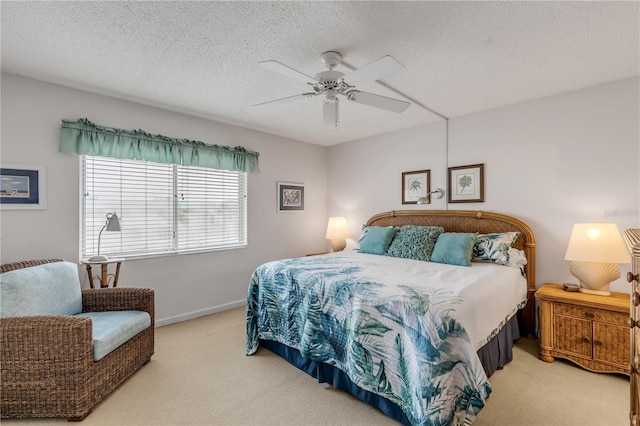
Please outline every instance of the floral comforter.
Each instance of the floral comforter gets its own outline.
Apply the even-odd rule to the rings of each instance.
[[[469,274],[475,269],[355,253],[329,255],[289,259],[267,263],[255,269],[250,282],[247,305],[247,355],[255,353],[261,339],[276,341],[298,350],[303,357],[332,365],[348,375],[352,382],[361,388],[385,398],[397,405],[413,425],[437,425],[470,424],[492,390],[472,342],[459,315],[465,304],[465,295],[473,286],[474,279],[463,285],[445,282]],[[436,265],[434,273],[425,272],[424,265]],[[443,285],[433,283],[443,280],[443,276],[448,276]],[[503,316],[505,323],[512,314]],[[467,313],[467,322],[474,321]],[[517,303],[510,309],[515,313]],[[483,336],[483,342],[491,336]]]

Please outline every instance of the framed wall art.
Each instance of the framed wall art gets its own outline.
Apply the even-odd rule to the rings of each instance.
[[[484,164],[475,164],[471,165],[452,167],[448,168],[448,203],[484,202]]]
[[[304,184],[295,183],[277,182],[277,198],[278,212],[299,212],[304,211]]]
[[[0,167],[0,208],[4,210],[15,209],[46,209],[46,167],[37,165],[32,165],[12,163],[3,163]]]
[[[418,199],[423,197],[427,198],[427,203],[429,199],[428,194],[430,191],[430,170],[419,170],[421,171],[402,172],[402,204],[417,204]]]

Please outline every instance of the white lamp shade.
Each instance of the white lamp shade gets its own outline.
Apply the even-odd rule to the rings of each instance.
[[[565,260],[588,262],[615,263],[630,263],[630,257],[616,223],[585,223],[574,225],[565,256]]]
[[[327,228],[325,238],[330,239],[348,239],[351,237],[347,222],[344,217],[330,217]]]

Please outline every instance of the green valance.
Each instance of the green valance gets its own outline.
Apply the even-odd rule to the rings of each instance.
[[[232,147],[216,145],[208,145],[202,142],[168,137],[160,135],[152,135],[142,130],[126,130],[104,127],[95,124],[86,119],[80,119],[76,121],[70,121],[62,119],[61,128],[59,151],[65,153],[126,159],[146,160],[161,163],[166,163],[226,170],[248,172],[259,172],[259,166],[258,159],[259,153],[246,150],[242,147]]]

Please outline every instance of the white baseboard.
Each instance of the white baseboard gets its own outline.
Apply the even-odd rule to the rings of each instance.
[[[160,327],[193,319],[203,316],[217,313],[236,308],[241,307],[246,305],[246,299],[204,309],[161,319],[155,321],[155,328]]]

